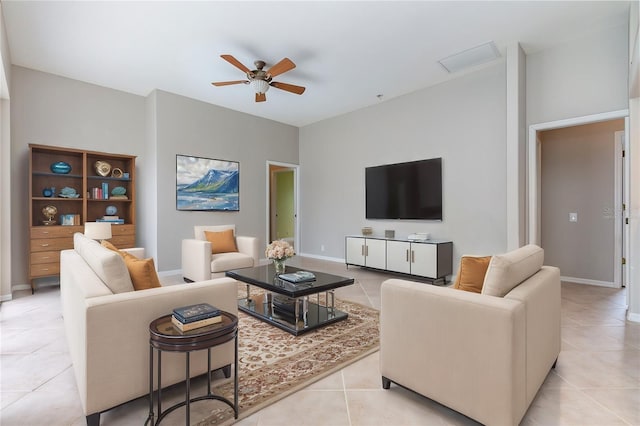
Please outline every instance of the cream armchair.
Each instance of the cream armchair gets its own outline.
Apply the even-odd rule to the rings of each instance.
[[[194,226],[195,239],[183,239],[182,244],[182,274],[185,281],[190,282],[196,282],[222,276],[228,270],[252,267],[259,265],[258,238],[252,237],[235,235],[235,225],[219,225],[217,226]],[[205,231],[214,232],[224,231],[233,229],[237,252],[217,253],[212,255],[212,244],[205,238]]]
[[[560,273],[557,267],[541,266],[542,258],[534,246],[528,246],[500,256],[494,256],[487,272],[481,294],[398,279],[386,280],[381,287],[380,340],[380,366],[383,388],[388,389],[392,382],[401,385],[455,410],[483,424],[511,426],[519,424],[550,370],[555,364],[560,351]],[[507,291],[503,297],[485,294],[492,265],[498,266],[498,283]],[[540,259],[539,264],[531,266],[532,253]]]

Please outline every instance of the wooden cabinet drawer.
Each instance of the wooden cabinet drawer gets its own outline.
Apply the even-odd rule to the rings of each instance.
[[[54,275],[58,275],[60,271],[60,266],[59,262],[57,263],[50,263],[36,264],[32,264],[30,268],[30,276],[33,277],[47,276]]]
[[[135,225],[127,224],[124,224],[120,225],[112,225],[111,230],[113,236],[131,235],[135,235]]]
[[[59,238],[37,239],[32,239],[30,242],[30,246],[31,252],[37,252],[59,250],[68,249],[73,248],[73,238]]]
[[[112,237],[109,241],[110,242],[116,247],[119,249],[126,248],[130,248],[135,247],[135,236],[133,235],[126,235],[122,236],[116,236]]]
[[[42,252],[35,252],[30,254],[30,261],[31,265],[47,263],[58,263],[60,259],[60,251],[44,251]]]
[[[73,234],[77,232],[84,233],[84,226],[39,226],[37,227],[31,227],[31,238],[34,239],[56,238],[65,237],[73,237]]]

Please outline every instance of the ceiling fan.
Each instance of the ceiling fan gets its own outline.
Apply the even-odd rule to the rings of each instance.
[[[284,73],[296,67],[296,66],[289,58],[285,58],[265,71],[264,68],[266,64],[263,60],[255,60],[256,70],[250,70],[244,65],[231,55],[226,54],[220,56],[225,60],[245,73],[247,80],[242,80],[219,82],[213,82],[212,85],[217,86],[222,86],[238,84],[249,84],[255,89],[255,102],[266,102],[266,93],[270,86],[296,94],[300,95],[305,92],[305,87],[284,83],[272,81],[273,77]]]

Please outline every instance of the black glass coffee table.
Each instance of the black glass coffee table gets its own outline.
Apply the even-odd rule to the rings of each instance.
[[[226,272],[227,276],[246,283],[246,297],[238,300],[238,309],[246,313],[295,335],[299,335],[311,330],[346,319],[348,314],[335,308],[335,300],[334,289],[354,284],[354,279],[305,269],[315,275],[315,280],[306,282],[294,283],[281,279],[272,264],[251,268],[237,269]],[[263,289],[267,292],[251,295],[250,290],[250,284]],[[292,266],[286,266],[285,274],[303,270]]]

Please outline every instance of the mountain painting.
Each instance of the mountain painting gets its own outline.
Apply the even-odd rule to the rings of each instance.
[[[239,163],[237,162],[182,155],[176,155],[176,210],[209,211],[239,211]]]

